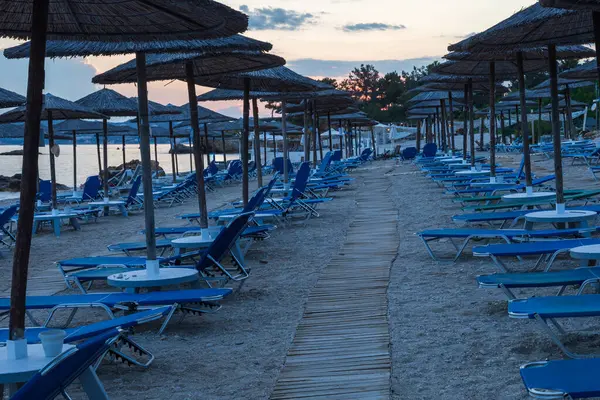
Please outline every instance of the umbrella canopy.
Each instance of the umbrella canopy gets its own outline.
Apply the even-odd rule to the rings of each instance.
[[[74,131],[80,134],[103,133],[103,122],[96,120],[92,121],[77,119],[69,119],[55,125],[54,130],[58,132],[70,132]],[[138,136],[138,133],[137,129],[124,125],[108,123],[107,125],[108,129],[108,135],[115,136]]]
[[[583,109],[587,106],[585,103],[570,99],[570,105],[572,109],[582,110]],[[563,99],[559,101],[559,109],[564,110],[568,110],[568,107],[565,99]],[[542,108],[544,109],[542,110],[549,111],[551,110],[551,104],[549,104]]]
[[[584,63],[576,67],[563,72],[560,75],[561,78],[575,80],[594,80],[598,79],[598,74],[597,65],[596,60]]]
[[[266,101],[271,100],[280,100],[284,98],[287,100],[298,99],[316,99],[344,97],[349,97],[349,92],[333,89],[326,89],[326,90],[299,92],[290,92],[286,93],[272,92],[250,91],[250,98],[259,98]],[[198,96],[198,101],[212,101],[235,100],[239,100],[243,99],[243,90],[215,89]]]
[[[433,109],[441,107],[441,105],[440,100],[426,100],[428,101],[423,101],[417,102],[411,105],[410,110],[420,108],[433,108]],[[463,103],[457,102],[453,102],[453,106],[458,107],[463,107],[464,105]],[[445,107],[449,109],[449,105],[447,102]]]
[[[481,76],[474,75],[470,76],[460,75],[441,74],[435,73],[431,73],[419,79],[419,82],[426,83],[459,83],[464,85],[466,83],[470,80],[475,83],[476,82],[489,83],[489,78],[486,76],[481,75]]]
[[[285,60],[280,57],[258,51],[233,51],[225,53],[197,52],[191,53],[168,53],[148,55],[146,60],[147,76],[148,81],[186,79],[186,62],[193,62],[194,75],[202,79],[228,73],[234,73],[278,66],[285,64]],[[136,61],[132,60],[94,77],[91,82],[101,84],[132,83],[137,81]]]
[[[449,99],[449,91],[423,91],[407,101],[410,102],[414,102],[431,101],[435,100],[438,101],[444,99],[444,100]],[[453,99],[459,99],[464,100],[464,91],[452,91],[451,94]]]
[[[251,88],[256,91],[285,92],[293,92],[310,91],[332,89],[331,85],[302,76],[285,67],[281,66],[274,68],[234,74],[226,74],[218,76],[206,77],[200,77],[196,79],[196,83],[203,86],[242,90],[244,86],[244,81],[247,77],[251,82]]]
[[[515,107],[520,107],[521,105],[520,101],[518,100],[513,100],[515,101],[502,99],[502,101],[497,102],[495,106],[497,110],[511,110],[511,111],[515,109]],[[526,101],[525,106],[528,107],[535,107],[537,106],[537,102],[530,101]]]
[[[433,72],[440,74],[444,74],[468,76],[488,76],[490,73],[490,61],[446,61],[435,68]],[[504,61],[495,61],[495,74],[497,80],[513,77],[518,75],[517,63],[514,61],[502,60]],[[525,73],[538,71],[547,67],[547,60],[537,60],[524,61],[524,69]]]
[[[178,113],[150,116],[150,123],[169,122],[190,121],[190,107],[188,103],[181,106],[166,105],[162,107],[167,107],[173,111]],[[234,118],[216,112],[204,107],[198,106],[198,117],[199,123],[214,122],[224,122],[233,120]],[[129,122],[136,122],[135,118]]]
[[[425,85],[422,85],[412,90],[419,92],[422,91],[459,91],[464,98],[464,82],[447,82],[445,83],[429,83]],[[473,92],[489,92],[490,87],[488,82],[473,82]],[[508,92],[508,88],[498,83],[495,88],[496,93],[500,94]]]
[[[14,92],[1,88],[0,89],[0,108],[6,108],[20,106],[26,102],[26,98]]]
[[[129,54],[137,52],[156,53],[201,51],[216,52],[223,52],[237,50],[260,51],[270,51],[273,46],[269,43],[239,35],[203,40],[187,40],[153,41],[145,42],[124,40],[115,42],[99,41],[74,41],[64,40],[48,41],[46,47],[46,57],[97,56],[105,56]],[[30,41],[20,45],[8,48],[4,50],[5,57],[10,59],[19,58],[28,58],[30,51]]]
[[[549,7],[570,9],[574,9],[591,10],[596,12],[600,11],[600,3],[596,0],[539,0],[540,4],[545,7]]]
[[[485,31],[470,37],[448,47],[448,51],[482,51],[500,53],[504,53],[509,47],[511,52],[517,49],[524,49],[551,44],[557,45],[579,43],[594,43],[594,30],[592,18],[592,13],[552,8],[545,8],[536,3],[516,13]]]
[[[94,110],[108,116],[128,116],[137,115],[138,109],[138,105],[136,100],[128,98],[111,89],[103,88],[79,99],[75,102],[80,105]]]
[[[551,98],[551,94],[549,90],[545,89],[535,90],[527,89],[525,92],[525,96],[526,100],[536,100],[540,99]],[[520,98],[519,92],[512,92],[502,98],[502,101],[513,101],[518,102]]]
[[[228,117],[228,120],[220,122],[216,121],[208,125],[209,130],[216,131],[241,131],[244,129],[243,124],[243,119],[234,119]],[[259,120],[259,128],[262,130],[277,130],[280,125],[273,123],[268,122],[264,120]],[[176,128],[187,127],[191,124],[189,121],[184,121],[176,126]],[[250,120],[250,125],[254,124],[252,117]]]
[[[560,78],[558,80],[558,90],[563,91],[567,89],[567,88],[572,89],[591,86],[595,85],[595,83],[590,81],[583,81],[574,79]],[[534,87],[532,90],[549,89],[551,84],[551,80],[549,79]]]
[[[24,128],[22,124],[17,124],[5,123],[0,125],[0,138],[22,138],[24,135]]]
[[[444,58],[448,60],[459,61],[490,61],[515,60],[519,50],[521,51],[524,61],[541,60],[546,61],[548,58],[548,51],[546,46],[541,47],[534,47],[522,49],[507,49],[503,52],[499,53],[493,52],[479,52],[457,51],[445,55]],[[577,45],[570,45],[566,46],[557,46],[556,50],[558,59],[573,59],[590,58],[595,56],[595,51],[587,46]]]
[[[88,119],[104,119],[108,117],[91,109],[75,103],[50,94],[43,95],[42,113],[41,120],[48,120],[48,112],[51,112],[54,120],[87,118]],[[21,106],[0,115],[0,123],[4,123],[21,122],[25,121],[26,112],[26,106]]]
[[[307,101],[309,102],[309,106],[312,107],[312,110],[318,112],[327,112],[331,110],[337,110],[344,109],[354,104],[355,102],[354,100],[348,97],[334,97],[328,98],[316,99],[316,107],[312,104],[312,100],[304,100],[299,103],[295,104],[289,104],[287,107],[287,111],[290,113],[303,112]]]
[[[236,34],[247,29],[248,19],[246,15],[229,7],[211,0],[136,0],[114,1],[106,4],[99,2],[83,0],[50,0],[49,5],[47,34],[49,39],[78,39],[112,41],[128,40],[185,39],[222,37]],[[0,7],[3,11],[0,17],[0,32],[11,37],[25,39],[31,36],[32,28],[32,1],[1,0]]]

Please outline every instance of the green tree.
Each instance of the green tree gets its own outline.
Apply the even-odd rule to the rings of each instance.
[[[373,101],[377,98],[379,91],[379,86],[380,74],[374,66],[370,64],[361,64],[360,68],[355,68],[350,72],[349,77],[341,82],[339,87],[343,90],[349,91],[355,99],[367,102]]]

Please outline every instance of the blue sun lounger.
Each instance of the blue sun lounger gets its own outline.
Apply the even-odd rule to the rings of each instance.
[[[74,328],[62,328],[66,332],[65,343],[74,343],[116,329],[127,330],[143,324],[161,319],[168,316],[174,312],[175,306],[166,306],[143,311]],[[140,345],[122,332],[121,336],[109,352],[112,357],[130,365],[136,365],[144,368],[148,368],[154,360],[154,356]],[[55,328],[48,328],[46,325],[42,327],[33,327],[25,329],[25,338],[28,344],[35,344],[40,343],[39,334]],[[6,342],[9,338],[9,330],[3,327],[0,331],[0,342]],[[119,350],[124,346],[132,350],[137,357],[135,358]],[[141,361],[142,356],[145,360]]]
[[[501,259],[503,257],[514,257],[539,256],[532,271],[537,269],[545,262],[544,272],[550,270],[551,266],[558,255],[568,252],[571,248],[582,246],[600,244],[600,239],[590,238],[584,239],[573,239],[550,241],[536,241],[523,243],[501,244],[495,244],[473,247],[473,256],[490,257],[498,268],[503,272],[509,271]]]
[[[533,362],[525,364],[520,367],[520,374],[527,390],[532,397],[542,399],[572,399],[593,398],[600,397],[600,382],[598,379],[598,372],[600,369],[600,359],[596,358],[590,359],[575,359],[544,361]]]
[[[477,277],[477,281],[480,288],[501,288],[510,300],[517,298],[512,290],[517,289],[530,288],[559,287],[558,296],[563,294],[567,286],[574,285],[580,285],[600,281],[600,267],[582,267],[571,270],[548,272],[514,273],[505,273],[481,275]]]
[[[62,394],[64,398],[70,398],[66,393],[66,389],[78,378],[88,399],[99,400],[108,400],[109,398],[103,386],[95,372],[94,366],[119,339],[120,335],[119,330],[113,329],[79,344],[75,347],[64,352],[58,356],[36,374],[10,398],[14,400],[51,400]]]
[[[431,242],[443,239],[449,239],[451,243],[457,251],[453,259],[454,262],[459,258],[467,245],[471,240],[484,239],[499,239],[503,240],[507,243],[511,243],[513,239],[520,238],[524,240],[545,238],[552,237],[560,237],[579,236],[590,232],[596,230],[596,228],[579,228],[558,230],[554,229],[540,230],[508,229],[484,229],[464,228],[462,229],[448,228],[425,230],[417,233],[425,245],[428,252],[433,259],[437,261],[438,259],[433,252],[429,244]],[[463,239],[463,243],[458,246],[454,243],[453,239]]]
[[[571,358],[578,358],[589,357],[590,355],[579,354],[568,349],[559,336],[566,333],[556,319],[561,318],[600,317],[600,295],[596,294],[581,294],[587,285],[582,285],[578,293],[581,295],[569,296],[534,297],[526,299],[518,299],[510,300],[508,304],[508,313],[511,318],[528,319],[535,320],[543,331],[550,336],[552,340],[560,349],[565,355]],[[551,323],[559,333],[557,334],[550,326]],[[594,283],[598,282],[597,278]]]

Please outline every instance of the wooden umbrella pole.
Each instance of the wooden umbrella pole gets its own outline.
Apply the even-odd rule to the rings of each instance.
[[[377,155],[376,144],[375,138],[373,125],[371,125],[370,128],[371,137],[371,141],[373,149],[373,159],[377,159]]]
[[[483,148],[484,134],[485,122],[485,118],[483,115],[480,119],[480,127],[479,131],[480,143],[481,143],[480,148],[484,149]]]
[[[283,180],[284,184],[284,188],[288,188],[289,184],[288,157],[288,152],[287,129],[287,122],[286,120],[287,116],[286,105],[286,100],[283,100],[281,104],[282,125],[283,147],[283,162],[284,178]],[[275,136],[274,141],[275,143]]]
[[[250,98],[250,78],[244,78],[244,87],[243,110],[243,121],[242,144],[242,152],[241,156],[243,172],[242,183],[242,197],[244,206],[247,205],[249,198],[249,178],[248,174],[249,172],[248,167],[249,139],[248,139],[250,132],[249,126]]]
[[[73,192],[77,191],[77,145],[76,132],[74,129],[72,132],[72,137],[73,159]]]
[[[304,100],[304,134],[303,132],[304,140],[304,161],[310,161],[310,138],[309,115],[309,105],[307,100]]]
[[[538,121],[537,138],[533,142],[537,144],[541,141],[542,133],[542,98],[538,98]]]
[[[316,106],[316,102],[314,99],[312,102],[312,114],[311,112],[312,120],[312,130],[311,135],[312,137],[311,142],[313,151],[312,152],[312,162],[313,168],[316,168],[317,158],[317,129]]]
[[[172,168],[172,180],[174,184],[176,181],[177,173],[176,175],[175,154],[175,148],[174,141],[175,143],[173,128],[173,122],[169,120],[169,137],[170,147],[171,151],[170,152]]]
[[[523,53],[519,51],[517,54],[517,63],[519,86],[519,92],[521,115],[521,127],[523,143],[523,148],[524,164],[526,183],[526,189],[527,193],[531,193],[533,191],[532,186],[532,173],[531,169],[530,142],[528,129],[529,129],[527,121],[526,96]]]
[[[323,150],[321,132],[319,122],[320,121],[318,112],[317,114],[316,112],[315,115],[317,129],[315,130],[316,132],[319,148],[319,154],[320,160],[323,160]]]
[[[567,111],[567,118],[569,130],[568,133],[568,138],[572,139],[573,141],[575,138],[575,132],[572,115],[572,114],[571,92],[569,86],[567,83],[565,93],[565,99]]]
[[[123,169],[125,172],[126,158],[126,139],[124,135],[122,137],[122,155]]]
[[[501,111],[500,114],[500,120],[501,136],[502,144],[505,144],[505,124],[503,111]]]
[[[225,138],[225,134],[224,131],[221,131],[221,136],[223,152],[223,156],[224,164],[227,165],[227,161],[226,150],[225,146],[226,146]]]
[[[556,208],[558,212],[564,212],[565,204],[563,188],[562,156],[561,151],[561,140],[560,131],[559,110],[558,87],[558,76],[556,54],[556,45],[549,45],[548,50],[549,63],[551,98],[552,98],[552,126],[553,138],[554,162],[556,181]]]
[[[264,159],[265,166],[268,165],[267,160],[267,133],[265,130],[263,133],[263,137],[264,147],[263,149]]]
[[[148,96],[146,72],[146,54],[139,51],[136,55],[138,103],[138,111],[140,146],[140,150],[142,166],[142,179],[144,200],[145,232],[147,251],[147,266],[151,265],[153,269],[157,269],[155,264],[156,256],[155,222],[151,166],[150,147],[150,130],[148,116]]]
[[[214,134],[212,137],[212,142],[213,156],[211,162],[216,162],[216,140]]]
[[[13,254],[13,262],[11,286],[9,328],[9,339],[27,345],[20,340],[25,338],[24,331],[26,310],[25,305],[28,269],[33,228],[33,222],[38,183],[38,151],[40,136],[40,124],[42,109],[44,81],[44,65],[46,49],[46,36],[49,4],[49,0],[33,0],[31,23],[32,29],[30,50],[24,135],[24,149],[21,184],[19,213],[15,246]]]
[[[455,144],[455,133],[454,118],[453,97],[452,93],[450,90],[448,93],[449,104],[450,120],[451,147],[454,151],[456,149]]]
[[[257,100],[256,98],[252,98],[253,115],[254,127],[254,154],[256,167],[257,177],[257,181],[258,187],[263,187],[262,172],[262,168],[260,146],[260,137],[259,116]]]
[[[490,132],[490,175],[491,177],[490,182],[495,181],[496,171],[496,156],[495,152],[496,148],[496,115],[495,100],[496,94],[495,89],[496,71],[495,67],[496,67],[494,60],[489,63],[489,79],[490,89],[489,93],[490,111],[489,117],[490,121],[489,134]],[[480,145],[483,146],[483,139]]]
[[[108,130],[107,119],[102,119],[103,127],[103,162],[104,166],[102,178],[103,184],[104,197],[109,198],[109,187],[108,182],[109,178],[108,165]],[[107,211],[106,207],[104,211]]]
[[[464,89],[464,93],[465,105],[463,108],[464,117],[463,136],[463,160],[466,161],[467,157],[467,145],[468,139],[467,141],[468,135],[468,110],[467,106],[468,100],[468,84],[465,84]]]
[[[416,144],[417,152],[420,153],[421,147],[421,120],[417,120],[416,135]]]
[[[445,99],[440,99],[441,117],[441,138],[442,148],[445,153],[448,150],[447,147],[446,124],[445,111],[446,106],[445,103]]]
[[[155,168],[156,179],[157,177],[158,179],[159,170],[158,151],[157,138],[155,135],[153,138],[154,150]]]
[[[474,169],[475,165],[476,154],[475,143],[474,116],[473,97],[473,90],[472,79],[468,79],[468,94],[469,100],[468,104],[469,110],[469,123],[470,139],[471,161],[471,165]]]
[[[49,148],[50,171],[51,173],[51,202],[52,210],[57,210],[57,190],[55,158],[54,154],[52,150],[55,143],[54,139],[53,120],[52,111],[47,111],[48,117],[47,124],[48,122]]]
[[[331,129],[332,129],[331,124],[331,113],[328,111],[327,115],[328,131],[329,147],[329,151],[333,151],[333,141]]]
[[[198,107],[194,75],[194,67],[193,62],[186,62],[186,76],[190,113],[190,120],[193,134],[193,150],[196,172],[196,178],[198,193],[198,203],[200,215],[199,223],[201,228],[208,228],[208,217],[206,197],[206,190],[204,180],[204,175],[203,150],[201,145],[201,141],[198,112]]]
[[[100,134],[96,133],[96,142],[97,156],[99,172],[98,175],[100,178],[102,175],[102,164],[101,160],[100,141],[99,135]]]

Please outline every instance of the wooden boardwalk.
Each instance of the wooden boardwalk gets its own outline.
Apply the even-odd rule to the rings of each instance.
[[[387,291],[391,264],[396,256],[399,241],[396,229],[397,211],[386,190],[387,186],[386,178],[370,175],[358,189],[357,206],[343,246],[322,272],[308,299],[303,317],[297,328],[296,334],[275,388],[271,396],[271,400],[313,398],[342,399],[389,399],[391,362],[389,343]]]

